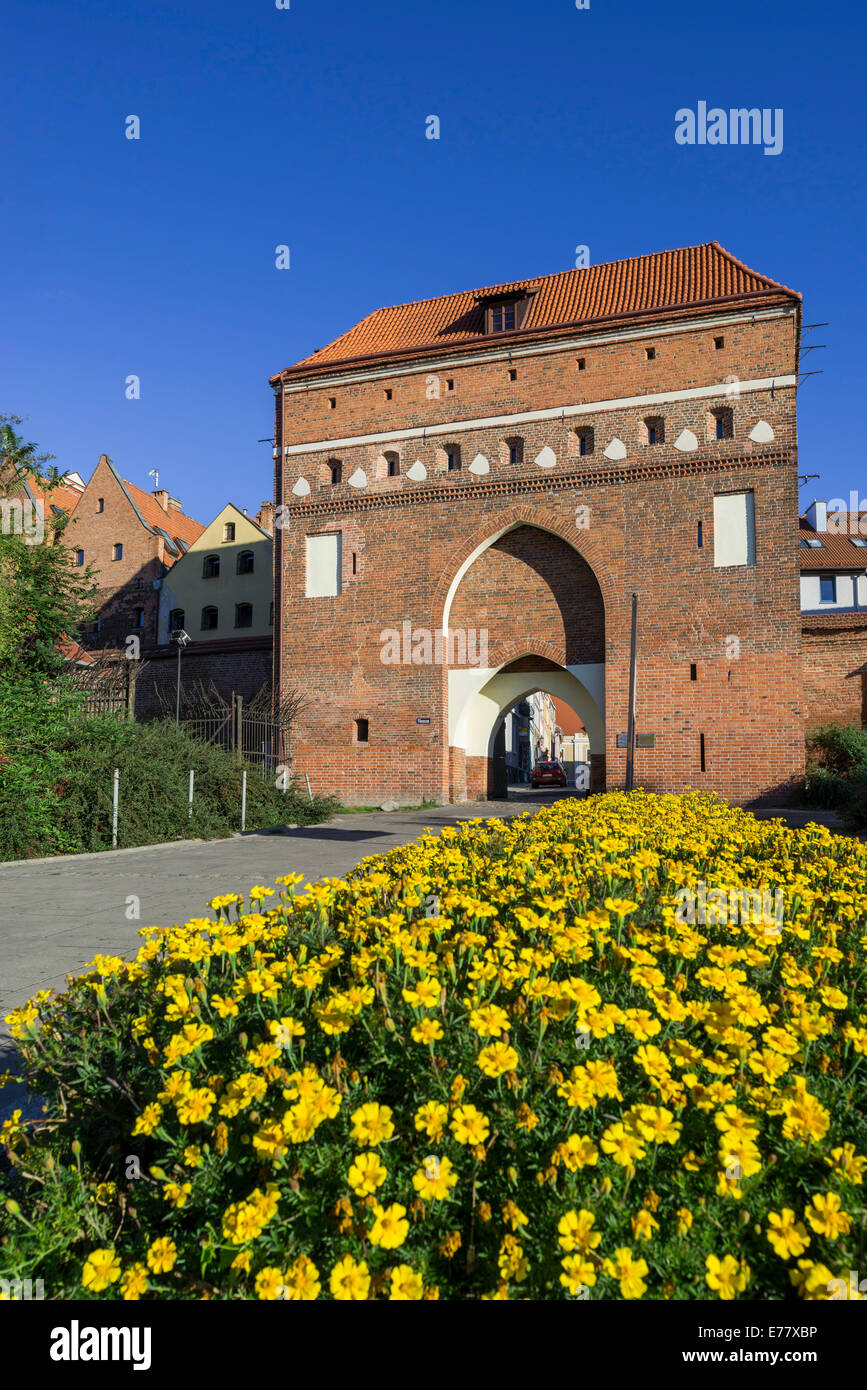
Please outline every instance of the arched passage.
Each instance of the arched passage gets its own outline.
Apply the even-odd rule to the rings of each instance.
[[[478,545],[452,581],[444,607],[449,631],[484,638],[480,648],[489,654],[484,665],[451,666],[447,678],[448,742],[450,753],[450,792],[454,801],[493,794],[494,740],[505,713],[534,691],[542,690],[560,698],[578,713],[588,734],[597,769],[596,786],[605,762],[605,613],[601,589],[587,560],[563,537],[540,527],[520,523],[496,534],[486,545]]]

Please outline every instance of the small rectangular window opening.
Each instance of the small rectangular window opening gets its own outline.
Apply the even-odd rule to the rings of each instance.
[[[645,348],[646,360],[654,360],[656,355],[656,349],[652,347]]]
[[[703,548],[703,524],[700,519],[697,524],[697,548]]]
[[[697,681],[697,663],[690,663],[690,681]]]
[[[517,373],[516,369],[509,369],[509,380],[514,382],[517,378]]]
[[[714,347],[716,350],[720,350],[724,347],[725,341],[724,336],[716,336],[714,339]]]
[[[585,370],[586,363],[585,358],[581,357],[582,358],[577,359],[577,370],[581,371]]]
[[[392,400],[392,389],[386,387],[384,394],[386,400],[388,401]]]
[[[329,400],[329,408],[332,410],[336,408],[336,398],[332,396]]]
[[[706,760],[705,733],[700,733],[700,770],[705,773],[706,770]]]
[[[369,740],[369,721],[363,718],[355,719],[355,734],[357,743],[367,743]]]
[[[352,573],[354,576],[357,572],[357,553],[352,551]]]

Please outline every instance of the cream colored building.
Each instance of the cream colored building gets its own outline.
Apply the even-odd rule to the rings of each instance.
[[[194,642],[273,636],[273,537],[261,524],[233,505],[227,504],[163,579],[159,604],[158,644],[168,643],[172,629],[183,628]]]

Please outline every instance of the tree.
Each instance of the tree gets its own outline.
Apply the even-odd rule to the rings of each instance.
[[[41,534],[25,533],[19,523],[22,508],[16,495],[28,476],[36,481],[42,498],[63,482],[64,475],[55,467],[45,467],[54,456],[39,452],[36,444],[24,440],[14,427],[23,422],[18,415],[0,416],[0,619],[0,694],[14,681],[29,677],[42,680],[58,675],[66,665],[57,645],[63,638],[73,638],[92,610],[93,574],[73,565],[71,552],[61,541],[70,519],[65,512],[44,514]]]

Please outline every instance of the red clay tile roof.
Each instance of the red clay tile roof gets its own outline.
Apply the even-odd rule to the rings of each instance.
[[[189,546],[205,531],[205,526],[172,507],[167,513],[151,494],[124,479],[123,482],[148,526],[162,529],[171,537],[184,541]]]
[[[45,480],[36,478],[32,475],[27,475],[26,481],[29,488],[35,498],[43,503],[47,513],[52,505],[61,509],[71,516],[82,494],[82,489],[66,487],[61,484],[50,490],[46,489]]]
[[[829,517],[845,516],[848,520],[832,523],[846,528],[842,534],[835,531],[816,532],[803,517],[799,522],[799,538],[813,538],[821,541],[821,547],[801,547],[799,553],[800,567],[803,572],[823,570],[844,571],[849,572],[867,569],[867,547],[852,545],[852,537],[867,539],[867,513],[863,514],[860,519],[863,530],[859,530],[859,516],[855,513],[847,514],[829,513]]]
[[[815,613],[802,613],[802,630],[848,629],[861,630],[867,628],[867,612],[838,612],[829,611]]]
[[[480,296],[534,290],[519,335],[606,319],[612,316],[687,309],[692,306],[748,296],[783,296],[800,300],[799,294],[747,267],[714,241],[709,243],[627,259],[376,310],[334,341],[286,371],[290,372],[354,359],[408,352],[420,348],[443,347],[492,341],[484,332],[484,308],[477,302]],[[511,338],[513,334],[498,334],[496,339]]]

